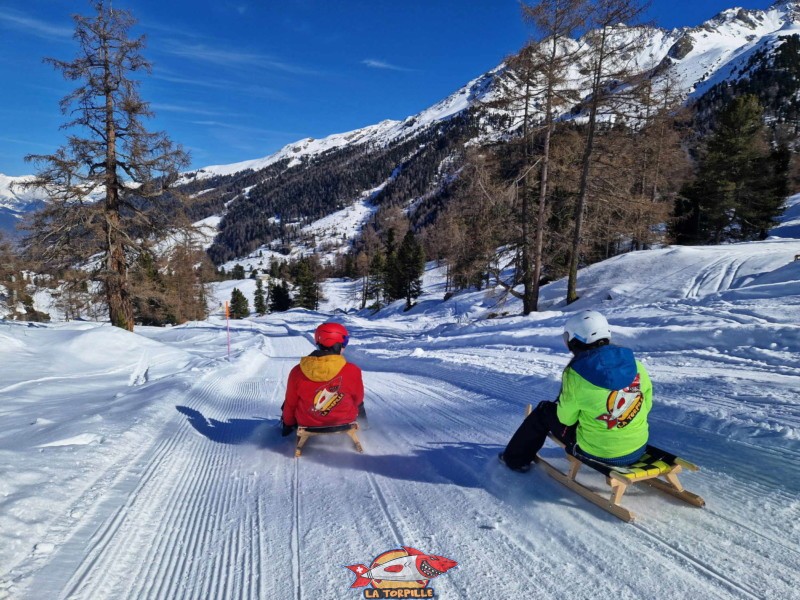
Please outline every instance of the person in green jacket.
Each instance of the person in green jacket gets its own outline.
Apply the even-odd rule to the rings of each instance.
[[[528,470],[550,432],[565,445],[567,452],[584,460],[597,461],[614,466],[629,465],[635,462],[644,454],[649,436],[648,417],[652,404],[652,384],[646,369],[634,356],[632,350],[610,344],[611,336],[607,320],[599,312],[588,310],[573,315],[565,324],[564,341],[574,356],[562,373],[562,385],[557,401],[541,401],[514,434],[500,458],[510,469],[523,472]]]

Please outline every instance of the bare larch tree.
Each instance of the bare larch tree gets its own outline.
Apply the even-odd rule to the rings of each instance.
[[[632,28],[622,26],[636,20],[647,7],[641,0],[594,0],[589,23],[592,29],[586,36],[590,49],[588,56],[590,84],[585,144],[581,168],[580,186],[574,213],[573,243],[570,255],[566,302],[571,303],[578,299],[577,288],[577,272],[580,260],[584,220],[591,182],[591,166],[595,149],[595,140],[601,110],[609,104],[613,105],[622,101],[621,95],[623,90],[630,86],[641,72],[641,68],[633,60],[642,42],[642,37]]]
[[[574,36],[585,24],[585,16],[588,11],[588,0],[540,0],[536,4],[522,6],[524,18],[534,26],[541,37],[536,43],[530,46],[531,58],[536,67],[541,84],[543,111],[541,125],[543,129],[539,176],[539,189],[535,239],[533,245],[533,271],[530,277],[530,291],[525,293],[524,314],[538,309],[539,289],[543,266],[544,233],[547,226],[547,204],[551,155],[551,142],[555,126],[561,109],[575,100],[575,82],[570,80],[569,70],[579,58],[584,49],[573,41]]]
[[[162,132],[148,132],[142,121],[153,116],[148,104],[138,94],[139,83],[132,75],[150,72],[150,63],[141,55],[145,37],[129,38],[129,32],[135,21],[128,11],[113,9],[101,0],[94,3],[95,14],[91,16],[74,15],[78,57],[71,61],[44,59],[79,86],[61,100],[61,111],[69,119],[61,128],[74,131],[54,154],[25,157],[37,167],[37,176],[30,186],[44,188],[49,198],[46,208],[36,214],[28,225],[28,249],[55,268],[77,264],[94,265],[93,278],[101,284],[111,324],[133,331],[134,314],[128,269],[174,221],[180,203],[163,194],[176,179],[178,171],[188,165],[188,155]]]

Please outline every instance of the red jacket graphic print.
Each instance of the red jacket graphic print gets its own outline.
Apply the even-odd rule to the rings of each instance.
[[[363,403],[364,391],[361,369],[357,366],[347,362],[342,355],[304,356],[300,363],[292,369],[288,379],[282,417],[284,424],[290,426],[322,427],[346,424],[356,420],[359,406]]]

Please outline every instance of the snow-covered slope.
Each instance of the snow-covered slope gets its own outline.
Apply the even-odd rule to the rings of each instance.
[[[657,69],[660,77],[672,77],[685,97],[700,95],[719,82],[738,78],[747,75],[743,68],[753,53],[780,43],[782,37],[798,33],[800,27],[800,2],[780,0],[767,10],[746,10],[732,7],[702,25],[668,31],[656,28],[639,28],[629,33],[644,32],[646,41],[638,55],[624,58],[644,70]],[[420,134],[465,111],[497,96],[499,89],[495,82],[505,65],[501,65],[487,73],[480,75],[446,98],[427,109],[402,121],[388,120],[349,132],[334,134],[321,139],[304,139],[288,145],[269,156],[227,165],[213,165],[185,174],[183,182],[235,174],[250,169],[258,172],[284,160],[289,170],[323,154],[355,147],[384,148]],[[581,94],[587,93],[588,84],[577,63],[570,81]],[[477,139],[487,139],[502,133],[494,130],[490,120],[485,120]],[[343,201],[352,204],[361,203],[361,196],[369,190],[362,190]],[[6,220],[31,207],[25,207],[8,214]],[[243,192],[235,201],[247,202],[247,193]],[[0,177],[0,204],[3,194],[3,181]],[[219,223],[222,215],[217,215],[213,218]],[[267,247],[262,247],[262,254],[271,250]],[[0,220],[5,209],[0,205]]]
[[[15,227],[23,215],[41,206],[40,200],[41,195],[34,190],[22,189],[20,185],[31,180],[32,176],[10,177],[0,173],[0,231],[14,235]]]
[[[767,10],[728,9],[700,26],[679,28],[669,31],[657,28],[645,28],[646,41],[636,57],[624,57],[645,70],[665,63],[670,69],[661,72],[662,77],[669,73],[674,74],[685,95],[700,93],[721,80],[742,76],[737,71],[754,49],[775,44],[782,37],[800,32],[800,1],[780,0]],[[344,146],[366,144],[385,145],[433,123],[449,118],[462,111],[494,97],[498,92],[493,85],[495,77],[505,67],[501,65],[491,71],[474,79],[448,97],[429,108],[402,121],[387,120],[372,126],[315,140],[308,138],[286,146],[277,152],[264,158],[226,165],[217,165],[205,167],[197,172],[199,177],[230,174],[246,169],[258,170],[284,159],[297,159],[321,153]],[[580,76],[570,78],[579,86],[586,83]]]
[[[277,422],[289,369],[311,349],[311,331],[329,315],[298,310],[232,322],[229,335],[221,317],[167,329],[141,328],[134,334],[87,322],[38,325],[0,323],[0,354],[5,374],[0,397],[0,598],[148,599],[197,598],[361,598],[345,565],[369,564],[378,555],[405,545],[456,560],[458,567],[430,582],[439,598],[526,598],[797,598],[796,574],[800,569],[800,436],[800,260],[800,240],[774,238],[763,242],[716,247],[665,249],[631,253],[580,272],[581,303],[566,308],[558,302],[564,284],[557,281],[543,290],[549,309],[526,317],[485,318],[491,313],[519,314],[519,306],[486,292],[461,293],[444,302],[441,275],[431,264],[420,304],[406,313],[396,304],[373,316],[367,312],[336,315],[352,332],[346,356],[364,369],[369,427],[360,433],[366,453],[356,454],[345,436],[311,440],[302,459],[292,459],[292,441],[279,436]],[[623,524],[535,469],[524,476],[507,470],[495,458],[522,419],[524,406],[557,395],[560,372],[569,360],[559,333],[571,311],[588,305],[607,313],[615,341],[632,347],[654,378],[655,399],[650,421],[652,441],[700,465],[702,471],[683,475],[683,484],[706,499],[706,509],[696,509],[647,488],[627,492],[624,503],[640,517],[635,524]],[[345,300],[353,284],[332,281],[325,294]],[[601,491],[604,481],[591,473],[583,475],[584,484]],[[542,454],[559,463],[562,451],[547,446]],[[231,281],[218,294],[229,298]]]
[[[488,107],[505,89],[496,82],[506,67],[502,65],[476,78],[439,103],[402,121],[386,121],[347,133],[335,134],[319,140],[307,139],[288,145],[276,153],[261,159],[228,165],[211,166],[186,175],[186,181],[221,175],[229,176],[245,169],[253,169],[257,174],[248,177],[248,186],[261,176],[263,189],[254,201],[244,192],[230,199],[239,209],[234,220],[221,221],[221,234],[211,249],[214,260],[236,262],[263,258],[279,248],[274,233],[250,227],[247,247],[257,249],[248,256],[240,255],[231,260],[231,246],[241,247],[240,221],[255,212],[271,209],[280,214],[283,210],[266,199],[268,184],[277,173],[274,168],[259,175],[261,170],[278,164],[280,169],[307,168],[297,177],[305,181],[315,177],[314,165],[346,155],[355,147],[369,157],[435,131],[441,136],[444,123],[459,123],[455,116],[474,115],[470,109]],[[650,27],[615,27],[612,33],[629,41],[642,36],[644,42],[633,55],[620,55],[617,59],[644,72],[656,74],[656,81],[669,82],[672,94],[688,99],[697,98],[722,81],[730,81],[748,76],[751,58],[767,56],[787,36],[800,32],[800,3],[781,1],[766,10],[728,9],[699,27],[686,27],[669,31]],[[513,119],[481,118],[474,129],[463,128],[462,135],[445,160],[452,160],[462,146],[505,137],[508,128],[519,126]],[[319,197],[308,198],[315,193],[305,189],[303,197],[312,206],[327,206],[332,212],[341,209],[341,205],[359,205],[369,189],[348,190],[348,197],[336,197],[335,202],[322,191]],[[566,79],[580,97],[586,97],[590,88],[588,65],[577,61]],[[416,189],[428,190],[422,194],[436,194],[442,181],[414,181]],[[415,158],[404,154],[395,158],[398,168],[413,169]],[[350,235],[343,239],[331,236],[322,246],[346,248]],[[565,116],[579,120],[586,115],[572,106],[565,108]],[[437,170],[426,163],[414,176],[423,179]],[[320,251],[307,243],[294,249],[296,254]],[[411,212],[418,198],[399,198]],[[389,173],[375,173],[372,187]],[[497,118],[502,111],[495,107],[486,112]],[[309,229],[321,230],[325,227],[312,225]],[[223,184],[227,190],[232,182],[227,180]]]
[[[732,8],[724,11],[699,27],[674,30],[671,36],[675,39],[669,55],[673,71],[685,89],[698,95],[720,80],[740,77],[738,71],[752,52],[758,48],[775,44],[780,37],[797,33],[798,19],[797,2],[778,2],[766,11]]]

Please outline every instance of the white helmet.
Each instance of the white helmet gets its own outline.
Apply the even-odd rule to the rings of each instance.
[[[565,324],[564,331],[564,339],[567,344],[574,339],[588,345],[602,339],[610,339],[611,335],[608,323],[605,317],[601,314],[595,311],[589,310],[584,310],[570,317]]]

